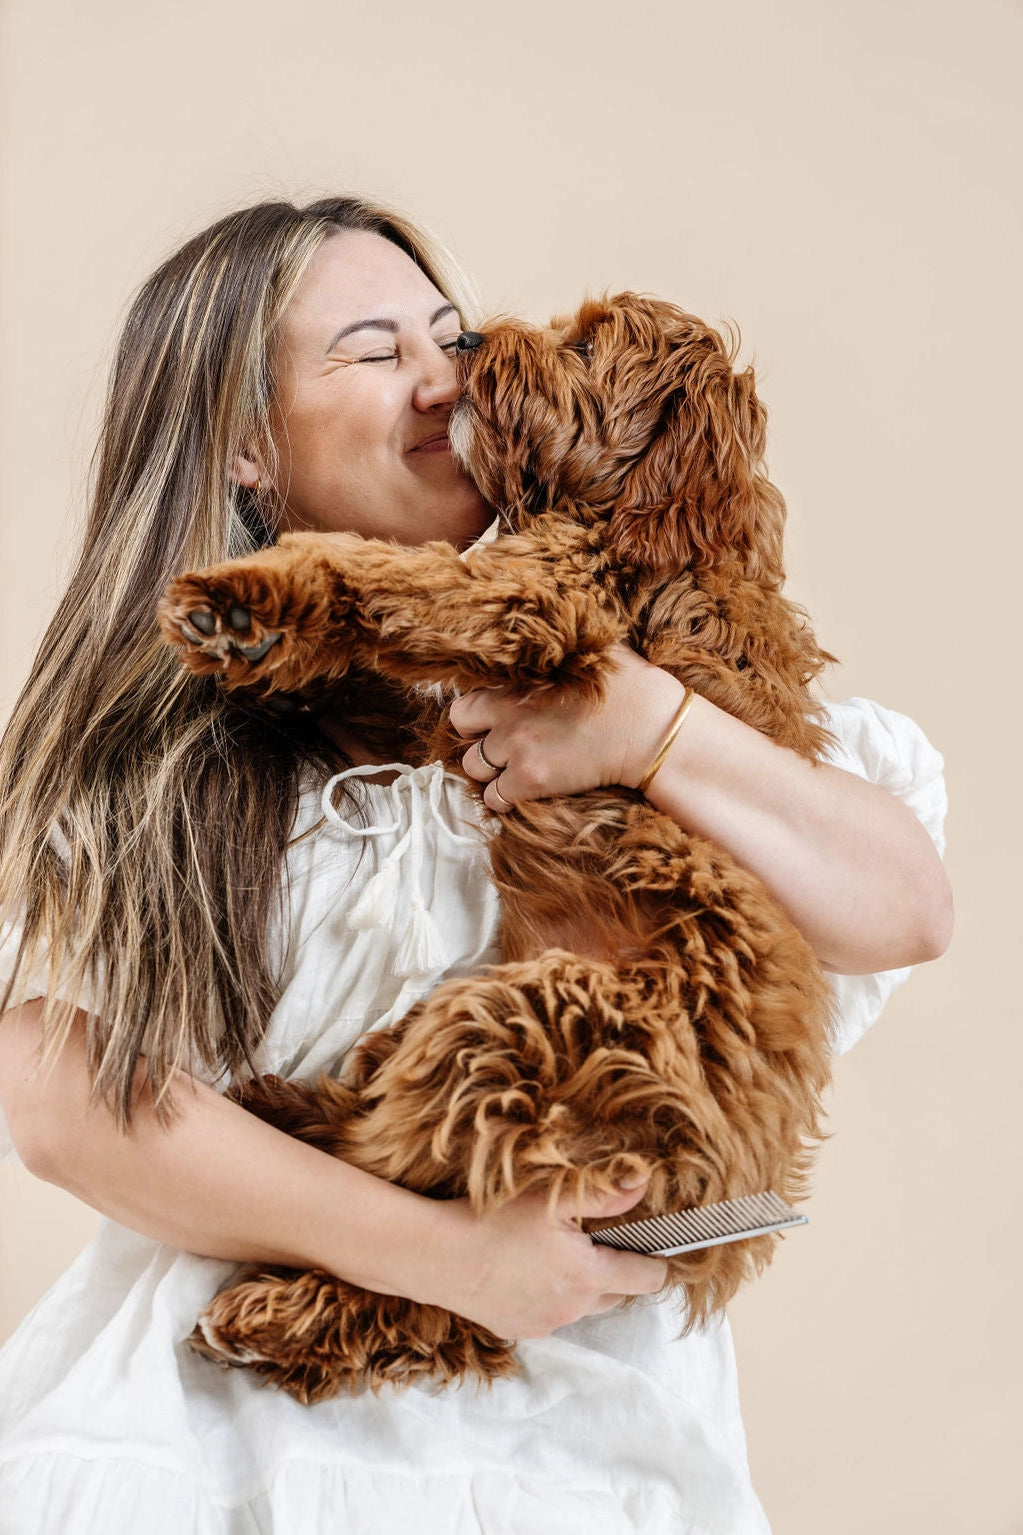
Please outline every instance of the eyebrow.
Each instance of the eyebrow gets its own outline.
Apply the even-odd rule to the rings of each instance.
[[[341,340],[356,332],[364,330],[375,330],[396,333],[400,330],[399,323],[391,318],[375,317],[357,321],[340,329],[332,339],[326,350],[327,355],[332,352]],[[430,328],[440,320],[450,314],[458,314],[454,304],[445,303],[429,319]]]

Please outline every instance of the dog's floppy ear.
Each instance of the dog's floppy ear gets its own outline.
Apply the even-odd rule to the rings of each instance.
[[[762,471],[767,416],[755,393],[753,368],[736,375],[717,335],[705,332],[699,354],[683,364],[674,386],[665,392],[661,427],[626,478],[609,526],[609,539],[621,562],[665,574],[695,565],[717,564],[735,558],[753,579],[781,580],[781,535],[785,512],[783,500]],[[707,348],[708,333],[718,345]]]

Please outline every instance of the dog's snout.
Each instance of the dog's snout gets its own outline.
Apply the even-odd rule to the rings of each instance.
[[[479,333],[472,331],[464,331],[457,337],[456,346],[457,352],[462,353],[474,350],[483,343],[484,337]]]

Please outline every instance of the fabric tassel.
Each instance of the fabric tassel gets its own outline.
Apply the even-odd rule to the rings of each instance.
[[[348,926],[358,931],[365,931],[390,923],[394,915],[397,903],[400,873],[398,860],[387,860],[369,881],[348,916]]]
[[[444,969],[449,961],[437,924],[418,896],[411,901],[411,912],[407,927],[393,965],[393,973],[399,977],[409,977]]]

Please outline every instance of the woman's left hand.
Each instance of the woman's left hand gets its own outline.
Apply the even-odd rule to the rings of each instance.
[[[513,803],[571,794],[611,784],[635,787],[652,760],[683,695],[681,684],[622,643],[613,650],[615,665],[607,679],[604,701],[595,707],[572,694],[553,690],[522,694],[505,687],[473,691],[456,699],[450,708],[450,721],[460,736],[474,740],[462,759],[463,770],[473,779],[486,785],[483,800],[492,811],[506,811]]]

